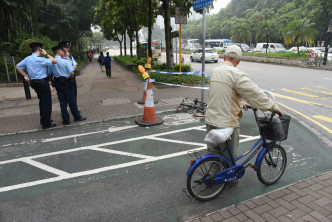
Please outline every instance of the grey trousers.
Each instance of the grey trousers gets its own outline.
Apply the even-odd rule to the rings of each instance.
[[[233,129],[235,130],[234,131],[229,140],[228,139],[226,144],[226,142],[222,144],[218,145],[210,143],[207,143],[207,147],[208,153],[217,154],[221,155],[220,154],[227,148],[227,143],[231,146],[231,150],[234,160],[237,156],[237,151],[239,146],[240,128],[238,127]],[[222,128],[206,124],[206,126],[207,134],[210,130],[215,129],[222,129]],[[227,153],[225,157],[231,167],[233,165],[229,153]]]

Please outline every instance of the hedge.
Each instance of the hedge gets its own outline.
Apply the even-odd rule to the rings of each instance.
[[[200,75],[192,75],[186,74],[188,75],[174,74],[170,74],[152,73],[151,71],[150,76],[151,78],[158,82],[170,83],[175,84],[184,84],[191,85],[200,84],[202,79]],[[147,62],[147,58],[143,58],[139,59],[135,56],[132,58],[129,56],[114,56],[113,58],[119,63],[124,66],[129,67],[132,72],[136,73],[140,73],[138,69],[138,65],[140,65],[144,66]],[[151,69],[154,70],[169,72],[179,72],[179,65],[174,65],[172,69],[167,69],[167,67],[166,63],[161,63],[154,61],[152,63]],[[185,65],[181,65],[181,71],[184,72],[191,72],[192,70],[191,65],[189,64],[183,64]],[[209,84],[209,79],[205,77],[205,82]],[[141,79],[143,79],[141,75],[139,75]]]

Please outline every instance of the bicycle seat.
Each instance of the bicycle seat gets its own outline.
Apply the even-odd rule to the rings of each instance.
[[[215,144],[220,144],[226,142],[230,137],[233,133],[234,132],[234,128],[224,128],[222,129],[214,129],[210,131],[209,131],[204,140],[204,141]]]

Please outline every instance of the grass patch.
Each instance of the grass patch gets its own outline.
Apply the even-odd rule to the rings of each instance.
[[[191,85],[200,84],[201,82],[201,76],[199,75],[190,75],[172,74],[150,73],[150,77],[156,81],[159,82],[169,83],[174,84],[186,84]],[[138,65],[142,65],[144,68],[144,66],[147,62],[147,58],[143,58],[139,59],[135,56],[132,57],[128,56],[114,56],[113,58],[119,63],[128,68],[133,72],[136,73],[140,73],[138,69]],[[179,72],[179,65],[174,65],[172,69],[167,69],[166,63],[160,63],[156,61],[153,61],[152,64],[151,69],[154,70],[169,72]],[[184,72],[191,72],[192,68],[190,64],[186,64],[181,66],[181,71]],[[205,82],[209,84],[209,79],[205,77]],[[139,75],[142,80],[143,80],[142,75]]]
[[[298,60],[306,59],[308,54],[308,52],[300,52],[299,56],[297,53],[263,53],[247,52],[243,52],[243,55],[248,56],[255,56],[259,57],[274,58],[291,59],[300,59]]]

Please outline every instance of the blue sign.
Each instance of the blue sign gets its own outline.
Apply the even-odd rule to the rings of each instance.
[[[208,7],[213,5],[213,0],[193,0],[193,8],[194,10],[198,10],[203,8]]]

